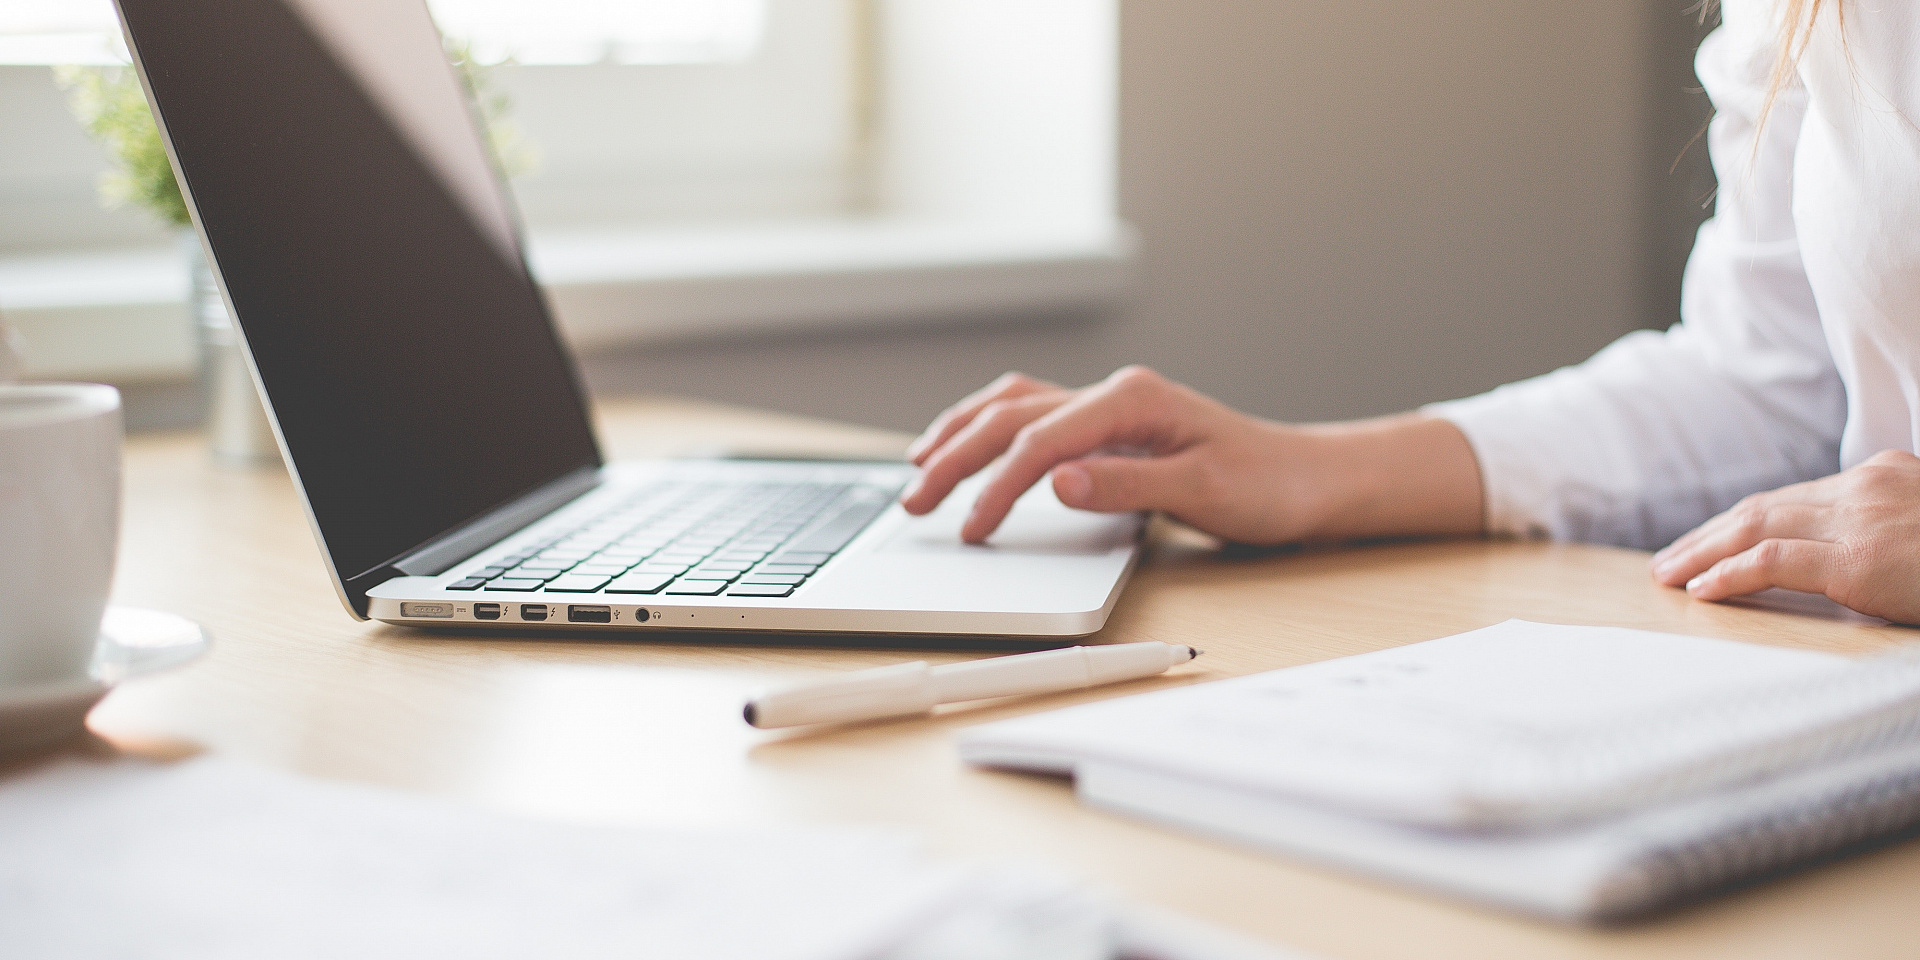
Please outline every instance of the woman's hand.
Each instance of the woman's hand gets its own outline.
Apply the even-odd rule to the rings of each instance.
[[[1478,467],[1465,440],[1450,423],[1416,416],[1325,427],[1294,427],[1249,417],[1142,367],[1128,367],[1087,388],[1069,389],[1011,373],[945,411],[909,449],[923,474],[901,497],[909,513],[928,514],[964,479],[1001,459],[999,471],[981,492],[961,533],[967,542],[981,543],[997,528],[1023,493],[1050,473],[1055,494],[1068,506],[1102,512],[1158,510],[1223,539],[1259,545],[1376,535],[1479,532],[1481,506]]]
[[[1666,586],[1685,586],[1690,595],[1701,600],[1721,600],[1774,587],[1823,594],[1855,611],[1903,623],[1920,624],[1920,457],[1889,450],[1836,475],[1751,496],[1687,534],[1653,556],[1653,576]]]

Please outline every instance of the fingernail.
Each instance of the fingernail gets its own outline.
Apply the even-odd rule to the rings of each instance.
[[[914,478],[902,492],[899,498],[903,501],[914,499],[921,491],[924,485],[925,479],[924,474]]]
[[[1074,464],[1067,464],[1056,468],[1054,472],[1054,484],[1056,493],[1064,504],[1074,507],[1082,506],[1090,501],[1092,482],[1090,474],[1085,468]]]
[[[961,540],[968,543],[980,543],[984,538],[975,534],[975,530],[979,517],[978,509],[970,513],[961,528]]]
[[[1685,589],[1690,593],[1698,592],[1699,589],[1703,587],[1707,579],[1707,575],[1703,573],[1690,580],[1686,585]]]

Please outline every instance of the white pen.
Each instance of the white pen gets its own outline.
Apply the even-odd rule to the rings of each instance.
[[[1156,675],[1198,656],[1202,652],[1189,646],[1156,642],[1074,647],[932,667],[924,661],[858,671],[843,676],[769,692],[748,702],[743,712],[747,723],[760,728],[854,721],[923,713],[942,703],[1070,690]]]

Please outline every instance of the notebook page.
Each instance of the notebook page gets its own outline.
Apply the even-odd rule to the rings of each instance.
[[[1110,764],[1090,763],[1077,778],[1076,794],[1090,805],[1299,857],[1564,920],[1600,920],[1631,916],[1905,829],[1920,819],[1920,744],[1907,743],[1680,802],[1649,807],[1615,818],[1547,832],[1501,834],[1429,829],[1366,817]]]
[[[1482,812],[1467,801],[1467,779],[1536,744],[1670,705],[1844,670],[1850,661],[1836,656],[1711,639],[1622,629],[1538,624],[1518,620],[1437,640],[1248,677],[1109,701],[979,727],[962,734],[962,755],[979,764],[1050,756],[1117,761],[1408,822],[1447,826],[1473,822]]]

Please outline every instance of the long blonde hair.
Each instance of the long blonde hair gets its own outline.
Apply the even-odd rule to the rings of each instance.
[[[1781,0],[1778,48],[1767,91],[1759,117],[1759,123],[1762,129],[1778,97],[1796,71],[1809,43],[1822,8],[1830,0]],[[1836,0],[1832,0],[1835,7],[1836,22],[1844,38],[1845,4]]]

